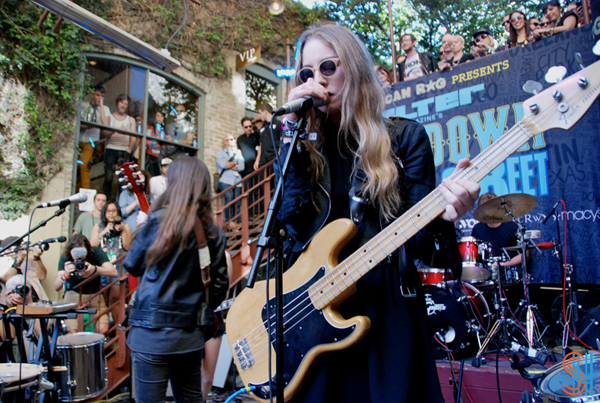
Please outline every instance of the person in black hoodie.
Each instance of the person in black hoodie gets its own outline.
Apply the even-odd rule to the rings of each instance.
[[[225,235],[213,219],[210,174],[205,164],[198,158],[184,156],[177,159],[171,164],[167,173],[168,188],[153,204],[148,220],[138,233],[124,262],[124,266],[129,273],[140,278],[134,302],[127,323],[132,326],[127,342],[132,351],[131,355],[136,392],[136,401],[141,403],[164,402],[168,381],[171,381],[174,397],[177,402],[201,402],[201,356],[204,345],[203,328],[210,323],[203,319],[215,317],[212,312],[225,298],[229,283],[225,256],[226,240]],[[205,272],[210,272],[210,279],[206,279]]]

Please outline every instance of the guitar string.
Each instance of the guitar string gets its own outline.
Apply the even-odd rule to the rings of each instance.
[[[544,114],[553,113],[552,107],[543,110],[536,115],[530,115],[525,117],[486,149],[490,149],[495,144],[499,144],[499,147],[507,154],[506,158],[501,158],[500,163],[515,152],[525,143],[534,137],[525,126],[534,120],[542,118]],[[297,296],[294,300],[290,301],[284,308],[289,308],[289,305],[306,293],[307,297],[303,300],[298,305],[294,306],[294,310],[301,304],[310,299],[309,291],[314,288],[326,279],[331,276],[335,282],[336,275],[341,275],[340,266],[347,266],[345,263],[357,252],[355,252],[332,270],[332,272],[330,273]],[[480,160],[489,167],[488,162],[483,155],[485,153],[482,153],[472,159],[471,166],[462,169],[448,177],[452,180],[463,179],[466,177],[471,178],[470,173],[476,174],[479,169],[473,165],[479,165],[477,160]],[[527,137],[526,141],[521,143],[515,150],[509,153],[504,146],[504,144],[514,140],[514,137],[520,136],[519,131],[525,133]],[[433,191],[420,202],[421,208],[423,208],[422,204],[424,200],[428,204],[436,204],[440,200],[425,200],[426,199],[433,199],[434,196],[437,199],[438,195],[434,192],[439,191],[437,186]],[[267,340],[267,345],[262,349],[254,353],[254,356],[258,356],[262,352],[268,347],[268,337],[258,342],[257,342],[255,347],[250,347],[251,350],[258,347]],[[399,230],[404,233],[405,232],[401,229],[403,216],[400,217],[389,226],[384,229],[387,233],[391,226],[397,225]],[[284,332],[284,334],[293,328],[299,323],[301,322],[317,308],[315,308],[308,313],[293,325],[287,328]],[[285,325],[295,318],[308,307],[309,307],[313,304],[309,304],[304,307],[284,324]],[[262,334],[267,332],[267,329],[265,325],[265,320],[262,324],[263,331],[252,339],[253,340],[260,336]],[[394,247],[394,251],[399,247],[393,242],[392,237],[387,237],[386,239],[390,240]],[[490,152],[490,160],[496,158],[498,155]],[[259,325],[248,334],[248,336],[262,327]],[[354,262],[355,268],[358,273],[362,275],[358,269],[356,262]],[[385,252],[385,247],[381,249]],[[369,241],[366,245],[367,245],[372,241]],[[360,248],[364,250],[364,246]],[[409,213],[412,209],[406,212]],[[355,284],[356,281],[352,280]],[[284,321],[285,319],[285,313],[284,315]],[[441,196],[445,199],[442,194]]]
[[[500,145],[507,154],[512,155],[512,153],[507,153],[506,149],[502,143],[503,142],[507,143],[515,139],[512,138],[519,135],[518,130],[520,128],[516,125],[508,131],[495,142],[496,143],[500,144]],[[464,178],[466,176],[469,178],[471,178],[469,171],[471,171],[475,172],[477,170],[473,168],[475,167],[472,167],[468,168],[464,168],[460,171],[458,171],[457,175],[453,175],[457,177],[455,178],[451,178],[455,180]],[[347,259],[331,271],[333,272],[331,273],[326,277],[334,276],[333,277],[334,283],[337,283],[339,289],[339,281],[336,281],[336,275],[340,275],[341,271],[340,270],[340,266],[342,266],[344,262],[345,262],[349,259]],[[425,198],[419,202],[420,207],[425,211],[426,211],[426,207],[422,206],[424,201],[428,205],[432,203],[437,204],[432,199],[434,198],[432,197],[427,197]],[[481,154],[480,154],[473,159],[473,164],[471,165],[476,165],[476,159],[480,159],[489,167],[487,168],[491,170],[488,164],[484,158],[483,159]],[[297,317],[297,316],[305,310],[307,306],[306,306],[299,310],[300,311],[290,318],[288,320],[286,323],[287,324]],[[397,225],[401,227],[402,223],[398,222],[404,217],[401,217],[398,219],[391,225],[387,227],[386,228],[386,232],[390,232],[387,230],[391,227],[395,225]],[[316,284],[312,286],[306,291],[302,293],[297,297],[294,299],[296,300],[302,295],[318,284],[319,282],[323,282],[326,278],[319,280]],[[301,319],[293,325],[287,328],[290,330],[297,324],[301,322],[304,318],[312,313],[312,311],[308,313]],[[521,130],[526,133],[527,137],[527,138],[525,142],[529,140],[532,136],[527,130],[523,130],[521,126]],[[390,241],[397,250],[397,245],[390,239],[392,238],[385,238],[389,240],[391,240]],[[265,324],[265,322],[263,322],[263,327],[264,331],[260,333],[265,333],[267,330]],[[385,253],[385,248],[387,245],[385,246],[381,245],[380,241],[379,243],[381,248]],[[409,219],[414,223],[414,221],[412,217],[412,215],[408,214]],[[358,269],[358,267],[355,262],[354,265],[356,266],[355,269],[362,275]],[[434,193],[437,189],[439,192],[439,189],[437,188],[427,196],[432,196],[431,193]],[[258,355],[259,354],[265,349],[258,351],[254,354]],[[372,249],[372,247],[368,248],[365,248],[364,246],[360,248],[362,249],[361,250],[367,249]],[[310,298],[310,294],[309,297],[304,299],[301,303],[304,302]],[[494,154],[490,153],[491,160],[491,158],[495,158]],[[261,340],[263,341],[258,342],[257,345],[261,344],[266,340]],[[520,145],[516,147],[515,152],[519,147],[523,144],[518,144]],[[525,122],[526,118],[521,121],[521,124]],[[295,306],[294,310],[299,307]],[[371,254],[373,254],[372,250],[370,250]],[[290,304],[289,304],[285,307],[289,307]],[[504,159],[503,157],[501,161],[505,160]],[[374,254],[373,257],[377,258]],[[409,211],[406,213],[410,213],[410,209]],[[416,224],[414,226],[418,227]],[[284,316],[284,321],[285,319],[285,314]],[[437,195],[434,196],[437,198]],[[268,347],[268,343],[267,341],[267,345]],[[338,273],[333,273],[336,272]],[[259,336],[258,334],[257,337]]]

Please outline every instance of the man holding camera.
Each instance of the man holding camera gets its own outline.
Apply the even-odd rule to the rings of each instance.
[[[100,290],[101,284],[100,275],[114,277],[118,275],[116,268],[109,260],[105,252],[100,247],[92,247],[87,238],[80,234],[74,234],[65,246],[65,250],[59,261],[58,270],[54,285],[56,291],[65,290],[64,303],[80,302],[79,293],[83,294],[80,301],[85,301]],[[107,334],[109,327],[109,320],[108,313],[104,313],[98,320],[96,326],[96,331],[103,334]],[[95,308],[100,315],[107,307],[102,296],[98,295],[89,302],[89,308]],[[77,332],[77,319],[66,320],[68,332]],[[80,288],[79,284],[91,277],[95,277]]]
[[[45,244],[46,248],[43,248],[42,245],[33,245],[30,249],[29,262],[26,262],[27,251],[25,247],[21,248],[21,241],[12,247],[13,252],[9,253],[8,256],[14,258],[13,264],[0,278],[1,283],[6,283],[12,277],[19,274],[24,274],[26,267],[28,271],[27,276],[28,283],[32,285],[34,290],[32,294],[34,303],[40,300],[48,300],[47,295],[41,283],[47,276],[47,269],[41,259],[44,250],[47,250],[48,244]],[[14,241],[17,237],[12,236],[3,240],[0,247],[7,245]],[[4,302],[4,298],[2,298],[1,304]]]

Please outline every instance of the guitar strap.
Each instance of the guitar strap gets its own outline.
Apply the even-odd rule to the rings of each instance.
[[[194,230],[198,246],[199,261],[202,281],[205,289],[205,293],[206,297],[205,301],[208,305],[209,297],[209,286],[211,282],[210,273],[210,266],[211,262],[210,253],[207,243],[204,229],[200,220],[196,215],[195,217],[194,226]]]

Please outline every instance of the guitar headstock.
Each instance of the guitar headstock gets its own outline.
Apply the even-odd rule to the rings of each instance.
[[[600,61],[599,61],[559,82],[542,92],[532,97],[523,103],[524,117],[522,121],[525,125],[530,125],[535,129],[531,131],[537,133],[558,128],[567,130],[575,125],[593,104],[600,92]]]
[[[148,202],[144,193],[145,179],[138,169],[138,165],[132,162],[127,162],[120,166],[118,170],[114,173],[119,177],[119,183],[122,183],[121,189],[128,189],[135,194],[139,202],[141,210],[146,214],[149,210]]]

